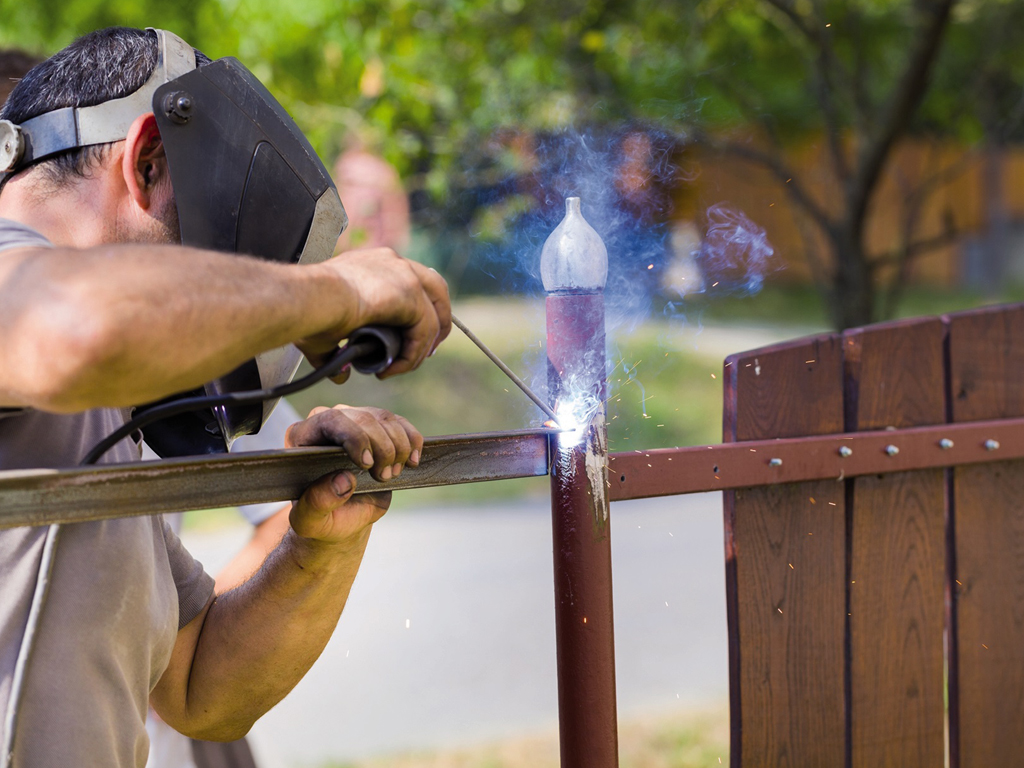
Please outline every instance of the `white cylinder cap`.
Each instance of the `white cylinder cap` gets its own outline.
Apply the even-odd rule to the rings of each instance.
[[[579,197],[568,197],[566,201],[566,215],[548,237],[542,249],[540,267],[543,286],[547,292],[570,291],[603,291],[607,281],[608,265],[607,249],[602,239],[582,216]]]

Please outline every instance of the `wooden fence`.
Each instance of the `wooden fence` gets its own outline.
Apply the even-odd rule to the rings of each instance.
[[[853,768],[943,766],[948,754],[952,768],[1024,765],[1024,464],[1020,460],[726,491],[725,512],[733,766],[849,766]],[[745,352],[726,360],[725,441],[730,442],[1024,417],[1024,307],[1014,306],[873,326]]]

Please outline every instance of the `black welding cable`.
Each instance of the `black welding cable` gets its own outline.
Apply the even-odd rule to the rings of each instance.
[[[272,388],[184,398],[150,408],[127,422],[95,445],[82,461],[81,465],[95,464],[101,456],[124,438],[152,423],[187,412],[222,406],[250,405],[292,394],[339,373],[346,365],[352,364],[362,373],[376,373],[390,365],[400,346],[397,333],[390,328],[364,328],[354,333],[348,344],[338,350],[327,363],[301,379]]]
[[[365,373],[378,373],[389,366],[400,349],[401,341],[395,329],[370,326],[354,332],[346,345],[337,351],[327,363],[299,380],[267,389],[185,398],[150,408],[127,422],[95,445],[79,465],[93,465],[113,446],[136,431],[157,421],[187,412],[229,405],[249,405],[292,394],[338,373],[348,364]],[[16,662],[2,740],[2,765],[7,768],[13,758],[14,738],[26,671],[50,581],[57,543],[62,526],[56,523],[48,527],[26,629]],[[461,322],[453,317],[453,322],[532,400],[549,416],[556,418],[554,412]]]

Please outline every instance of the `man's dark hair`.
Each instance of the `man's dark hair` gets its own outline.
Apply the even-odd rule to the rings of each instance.
[[[0,113],[0,117],[17,124],[47,112],[69,107],[89,107],[129,95],[144,85],[157,64],[158,48],[156,32],[124,27],[112,27],[87,34],[30,70],[15,87]],[[72,176],[86,176],[89,168],[103,159],[110,145],[103,144],[68,150],[38,163],[39,168],[45,167],[53,182],[60,183]],[[196,50],[197,66],[209,63],[210,59]]]

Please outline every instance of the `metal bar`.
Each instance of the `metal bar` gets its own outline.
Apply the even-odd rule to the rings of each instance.
[[[554,438],[551,477],[561,767],[566,768],[615,768],[618,762],[609,506],[607,491],[607,442],[604,407],[605,395],[605,355],[603,294],[550,295],[547,299],[547,346],[549,362],[549,396],[553,403],[583,399],[597,404],[586,425]]]
[[[609,456],[609,497],[614,501],[761,486],[824,479],[841,480],[845,478],[1024,458],[1024,418],[953,424],[901,429],[743,442],[694,447],[616,453]]]
[[[353,466],[338,448],[309,448],[62,470],[13,470],[0,472],[0,528],[102,519],[296,498],[307,484],[326,473],[348,469],[356,472],[360,492],[395,490],[548,474],[547,442],[551,429],[494,434],[428,437],[420,468],[407,468],[398,479],[380,484]],[[1024,418],[890,430],[610,454],[608,497],[614,501],[815,480],[954,466],[1024,458]],[[846,458],[839,454],[842,447],[852,452]],[[889,456],[889,445],[895,446],[899,452]],[[953,444],[943,449],[943,439]]]
[[[326,474],[346,470],[356,473],[358,493],[449,485],[481,481],[546,475],[548,471],[548,445],[550,429],[515,432],[426,438],[419,468],[405,468],[399,477],[383,484],[372,479],[368,473],[355,467],[341,448],[317,447],[126,464],[109,464],[73,470],[17,470],[0,472],[0,528],[88,521],[203,508],[296,499],[310,483]]]

